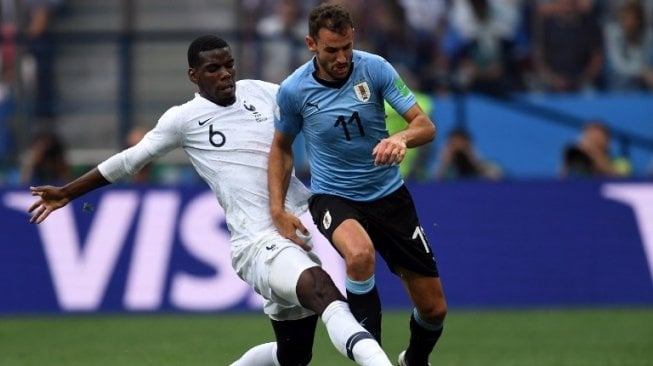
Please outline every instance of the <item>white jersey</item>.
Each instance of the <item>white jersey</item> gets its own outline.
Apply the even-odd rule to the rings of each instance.
[[[183,148],[197,172],[211,188],[225,212],[228,228],[231,234],[231,251],[233,268],[240,274],[265,243],[280,237],[270,217],[267,184],[268,157],[274,131],[275,96],[279,85],[255,80],[241,80],[236,83],[236,103],[226,107],[220,106],[196,94],[194,98],[182,105],[172,107],[162,115],[157,124],[138,144],[117,154],[98,165],[100,172],[110,183],[136,172],[149,162],[177,147]],[[309,190],[293,175],[291,179],[286,201],[286,210],[298,216],[306,212]]]

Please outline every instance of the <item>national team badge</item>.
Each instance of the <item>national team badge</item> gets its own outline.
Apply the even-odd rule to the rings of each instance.
[[[362,81],[354,86],[354,89],[358,99],[362,102],[367,102],[370,100],[371,94],[368,84],[364,81]]]
[[[324,215],[322,221],[322,225],[325,230],[328,230],[330,227],[332,222],[332,218],[329,211],[327,210]]]

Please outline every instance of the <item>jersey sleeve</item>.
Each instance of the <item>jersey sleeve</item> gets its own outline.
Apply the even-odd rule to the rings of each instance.
[[[174,107],[165,112],[159,120],[155,128],[146,133],[142,140],[135,145],[124,150],[112,156],[98,165],[98,169],[105,179],[112,183],[127,176],[134,174],[144,167],[146,164],[170,151],[181,144],[180,132],[178,130],[178,109]]]
[[[371,68],[375,78],[380,86],[383,97],[388,103],[394,109],[401,115],[408,111],[411,107],[417,103],[415,96],[402,79],[394,67],[385,59],[379,57],[375,59]]]
[[[296,135],[301,131],[302,125],[302,119],[298,105],[291,87],[288,85],[282,85],[279,89],[277,95],[276,95],[277,109],[275,113],[275,120],[274,124],[276,130],[289,135]]]

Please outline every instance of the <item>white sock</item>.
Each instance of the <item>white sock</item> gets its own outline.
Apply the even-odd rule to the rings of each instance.
[[[276,356],[277,346],[276,342],[270,342],[255,346],[242,355],[240,359],[231,364],[230,366],[280,366]]]
[[[330,339],[338,351],[349,358],[352,354],[354,360],[358,365],[369,366],[393,366],[380,346],[368,332],[356,321],[351,312],[347,303],[343,301],[335,301],[328,305],[321,317],[327,329]]]

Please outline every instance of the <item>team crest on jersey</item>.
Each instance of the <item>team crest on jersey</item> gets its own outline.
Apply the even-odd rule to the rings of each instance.
[[[332,218],[330,212],[327,210],[324,215],[322,219],[322,225],[325,230],[328,230],[330,227],[332,223]]]
[[[362,102],[367,102],[370,100],[371,94],[368,84],[364,81],[362,81],[354,86],[354,89],[358,99]]]
[[[262,122],[268,119],[266,118],[268,117],[263,116],[260,112],[256,110],[256,107],[252,104],[248,104],[245,100],[243,103],[244,110],[245,109],[252,113],[254,118],[255,118],[256,122]]]
[[[243,103],[244,108],[249,111],[252,112],[256,111],[256,107],[252,104],[248,104],[245,100]]]

